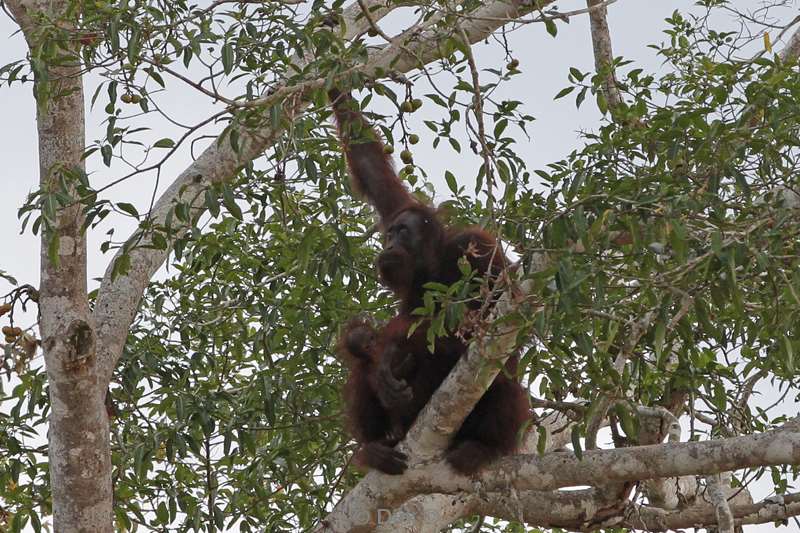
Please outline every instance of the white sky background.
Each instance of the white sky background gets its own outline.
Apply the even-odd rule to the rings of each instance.
[[[589,97],[580,110],[575,109],[574,94],[554,102],[553,96],[566,85],[569,67],[573,66],[584,72],[593,70],[593,57],[587,16],[574,17],[569,25],[558,22],[558,38],[549,37],[542,24],[524,26],[509,35],[510,48],[520,63],[521,74],[502,86],[502,95],[523,101],[523,112],[538,118],[529,130],[533,142],[519,144],[530,169],[539,168],[566,155],[581,143],[577,131],[596,128],[600,116]],[[35,106],[29,85],[0,88],[0,234],[0,268],[17,278],[19,282],[38,286],[39,242],[29,231],[21,235],[17,211],[30,191],[37,187],[38,175]],[[658,71],[661,62],[647,45],[664,41],[665,18],[676,9],[686,12],[695,3],[688,0],[620,0],[609,8],[609,21],[615,55],[631,60],[646,71]],[[442,177],[446,169],[458,176],[473,178],[481,161],[475,156],[455,153],[444,142],[435,152],[431,147],[431,132],[420,123],[429,104],[414,116],[413,130],[421,136],[421,142],[414,147],[415,162],[425,169],[436,185],[437,201],[445,199],[448,192]],[[211,107],[208,98],[173,80],[167,79],[169,91],[159,96],[159,104],[189,123],[196,123],[208,116]],[[136,178],[109,191],[107,198],[135,203],[141,213],[146,211],[154,183],[152,175]],[[0,66],[25,55],[25,44],[12,21],[0,12]],[[111,224],[103,224],[89,238],[89,267],[90,289],[97,285],[90,278],[101,277],[112,254],[102,255],[98,248]],[[476,60],[479,68],[498,68],[507,63],[499,46],[476,46]],[[159,184],[162,190],[191,160],[185,149],[166,165]],[[88,165],[93,185],[106,183],[124,172],[116,170],[112,175],[95,154]],[[88,117],[87,140],[104,137],[103,113],[94,113]],[[133,229],[131,219],[111,218],[119,241]],[[387,17],[381,25],[390,35],[401,27],[402,17]],[[158,125],[152,140],[177,134],[177,129]],[[559,1],[559,7],[564,11],[586,7],[584,1]],[[741,9],[752,9],[762,3],[756,0],[736,0],[730,3]],[[772,525],[746,526],[747,533],[760,533],[774,530]],[[735,29],[732,19],[721,16],[717,20],[728,29]],[[97,80],[89,79],[86,90],[87,98],[91,97]],[[798,14],[796,8],[785,12],[784,24]],[[779,531],[800,532],[794,522]],[[31,325],[36,316],[29,312],[23,326]],[[0,279],[0,296],[11,289]],[[765,391],[764,404],[775,394]],[[414,96],[421,96],[427,90],[417,89]]]

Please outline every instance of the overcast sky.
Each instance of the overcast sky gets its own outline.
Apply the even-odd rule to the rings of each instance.
[[[522,74],[503,87],[504,94],[524,102],[525,112],[536,117],[530,144],[521,144],[530,168],[538,168],[567,154],[579,145],[578,131],[596,128],[599,115],[588,101],[578,112],[571,97],[553,102],[554,95],[567,84],[568,68],[574,66],[585,72],[594,69],[587,16],[580,16],[567,25],[559,23],[558,38],[549,37],[542,25],[528,25],[510,34],[510,47],[521,64]],[[0,267],[24,283],[38,284],[38,240],[29,233],[19,234],[20,223],[16,213],[28,193],[35,189],[38,177],[35,109],[30,85],[0,88],[0,159],[3,163],[0,169],[2,193],[0,197]],[[661,62],[646,45],[663,41],[664,19],[676,9],[689,10],[694,2],[686,0],[620,0],[610,7],[609,21],[615,54],[634,61],[646,71],[660,71]],[[430,148],[430,131],[423,127],[416,129],[423,141],[415,148],[415,162],[425,168],[437,184],[445,169],[450,170],[456,175],[474,176],[479,161],[441,148],[435,152]],[[160,101],[190,123],[199,121],[211,107],[206,98],[173,83],[171,89]],[[0,11],[0,66],[25,55],[25,46],[12,21]],[[114,189],[108,195],[112,200],[133,202],[145,210],[153,182],[151,177],[143,181],[128,183]],[[104,235],[90,236],[89,261],[89,278],[101,276],[110,257],[101,255],[98,249]],[[476,58],[479,68],[498,67],[506,63],[498,46],[478,46]],[[167,166],[161,187],[189,163],[190,157],[184,152]],[[95,183],[104,183],[118,175],[109,173],[95,158],[88,168]],[[87,139],[103,138],[105,127],[99,124],[102,114],[93,114],[87,127]],[[585,7],[585,1],[559,1],[562,11]],[[403,23],[400,15],[381,24],[389,33]],[[753,7],[761,3],[755,0],[739,0],[731,3],[741,8]],[[154,138],[166,137],[176,132],[160,124]],[[748,533],[774,531],[771,525],[746,527]],[[734,29],[731,18],[722,16],[717,21],[729,29]],[[91,96],[97,80],[89,79],[86,94]],[[0,279],[0,294],[8,293],[9,287]],[[794,10],[785,12],[787,22],[798,13]],[[800,531],[794,524],[779,531]],[[446,195],[446,186],[437,187],[437,194]],[[130,231],[131,225],[125,223],[122,227]],[[118,237],[127,233],[118,228]]]

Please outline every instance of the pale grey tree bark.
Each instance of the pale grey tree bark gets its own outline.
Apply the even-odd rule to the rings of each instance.
[[[450,436],[483,393],[514,344],[516,331],[513,327],[489,334],[482,343],[475,343],[420,416],[403,445],[412,458],[412,467],[405,476],[393,477],[370,473],[319,526],[320,531],[354,531],[372,528],[381,509],[390,511],[408,502],[393,518],[397,531],[432,531],[432,525],[445,525],[472,512],[547,525],[584,529],[600,521],[657,530],[667,524],[715,524],[720,505],[704,504],[694,509],[676,511],[637,507],[631,516],[625,502],[609,501],[593,489],[566,494],[557,489],[578,485],[596,485],[685,476],[710,476],[740,468],[800,462],[800,434],[796,424],[767,433],[708,442],[667,444],[616,450],[589,450],[580,461],[572,452],[523,454],[503,459],[474,479],[458,478],[438,457]],[[79,205],[58,211],[53,231],[59,235],[58,262],[51,262],[47,248],[50,235],[43,236],[40,296],[41,330],[52,404],[49,435],[55,531],[113,532],[111,473],[108,420],[102,401],[147,283],[166,259],[169,251],[147,248],[148,236],[132,235],[130,241],[142,240],[131,252],[130,272],[112,279],[110,265],[101,284],[93,313],[86,298],[86,245]],[[62,170],[83,169],[84,129],[84,97],[79,65],[52,67],[49,76],[67,94],[38,109],[40,183],[45,190]],[[265,129],[241,132],[239,152],[234,152],[228,143],[213,143],[174,180],[149,213],[155,225],[162,224],[177,201],[190,203],[195,218],[202,213],[203,193],[212,184],[232,178],[240,167],[266,150],[281,132]],[[394,38],[384,48],[373,51],[362,71],[374,74],[381,70],[402,74],[439,58],[439,31],[430,19]],[[470,43],[480,42],[497,29],[551,3],[497,0],[487,2],[459,24]],[[37,46],[37,14],[58,18],[67,5],[67,0],[5,0],[31,47]],[[779,505],[770,502],[730,505],[727,513],[737,524],[772,520],[800,513],[798,500],[791,494]],[[366,0],[349,6],[344,13],[346,39],[353,39],[391,11],[379,0]],[[304,108],[303,93],[310,85],[281,88],[284,110],[290,117]],[[588,0],[595,38],[602,42],[608,32],[604,5]],[[598,64],[610,60],[610,40],[607,46],[595,46]],[[497,305],[499,315],[514,310],[520,302],[511,298]],[[359,17],[362,8],[370,9],[370,17]],[[791,38],[789,54],[796,48],[796,37]],[[485,357],[495,360],[496,365],[485,365]],[[178,232],[190,229],[187,222]]]
[[[622,98],[619,92],[614,69],[610,69],[613,62],[613,56],[610,29],[607,20],[607,9],[605,0],[586,0],[589,13],[595,63],[595,67],[598,72],[606,71],[603,83],[603,90],[609,108],[613,109],[622,103]]]
[[[109,422],[104,408],[105,384],[97,356],[95,326],[89,311],[87,296],[86,247],[81,206],[77,205],[59,211],[52,229],[42,232],[41,265],[39,295],[40,329],[50,392],[49,441],[50,475],[53,497],[53,514],[59,531],[109,531],[112,515],[112,500]],[[41,190],[56,189],[64,171],[84,171],[82,156],[85,147],[83,87],[79,64],[49,67],[48,74],[53,91],[64,94],[37,106],[38,143],[40,183]],[[41,13],[55,20],[63,15],[67,2],[9,0],[6,4],[19,24],[30,47],[39,45],[39,29],[34,21]],[[58,238],[57,261],[53,261],[47,249],[55,234]]]

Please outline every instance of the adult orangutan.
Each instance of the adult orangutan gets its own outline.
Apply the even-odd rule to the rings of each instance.
[[[507,262],[493,235],[479,228],[452,228],[444,225],[433,208],[422,203],[408,192],[395,172],[377,132],[367,123],[350,96],[331,89],[330,96],[354,187],[377,211],[385,244],[376,262],[381,280],[399,299],[399,313],[380,329],[361,319],[350,321],[339,342],[339,351],[351,372],[345,387],[345,399],[350,430],[361,446],[355,457],[356,464],[391,474],[402,474],[406,468],[406,456],[393,448],[406,434],[419,412],[466,350],[465,340],[453,334],[436,339],[433,353],[429,352],[426,323],[420,326],[409,336],[409,328],[420,319],[410,313],[422,304],[425,283],[434,282],[448,285],[462,279],[458,261],[465,257],[477,276],[488,276],[491,284],[505,270]],[[517,359],[512,357],[455,434],[445,459],[458,472],[469,476],[498,456],[515,451],[519,431],[530,415],[527,395],[515,378]],[[476,300],[470,305],[476,311],[482,303]]]

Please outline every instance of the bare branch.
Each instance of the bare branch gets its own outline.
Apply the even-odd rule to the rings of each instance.
[[[616,521],[609,521],[608,526],[628,527],[650,531],[670,531],[682,528],[693,528],[716,525],[716,512],[712,505],[703,505],[669,512],[645,506],[631,508],[624,519]],[[772,498],[753,504],[730,505],[734,520],[734,525],[760,524],[772,522],[800,515],[800,495],[794,494],[782,497]]]
[[[481,148],[481,153],[484,163],[484,171],[486,179],[487,195],[487,205],[491,209],[494,202],[493,187],[494,179],[491,162],[491,152],[486,139],[483,105],[483,99],[479,77],[479,71],[472,50],[465,33],[461,27],[459,27],[460,38],[465,45],[465,51],[471,75],[472,81],[473,101],[472,108],[478,127],[477,135]]]
[[[622,103],[613,66],[613,55],[610,32],[607,21],[607,9],[602,0],[587,0],[587,6],[589,11],[592,40],[595,62],[595,67],[598,73],[606,72],[603,84],[603,92],[610,109],[615,109]]]
[[[436,494],[417,496],[404,504],[376,529],[377,532],[386,533],[397,531],[404,531],[424,533],[440,531],[453,522],[476,512],[475,506],[480,503],[488,508],[484,514],[491,516],[499,516],[493,497],[501,498],[503,506],[508,506],[510,494],[481,495],[464,493],[455,495]],[[570,427],[576,423],[559,412],[552,412],[541,416],[537,422],[538,430],[545,431],[547,438],[544,451],[548,452],[563,448],[570,440]],[[542,505],[546,498],[557,499],[558,509],[563,509],[567,503],[560,494],[536,492],[538,500]],[[522,448],[525,453],[535,453],[537,446],[538,432],[531,432]],[[519,514],[515,504],[514,508],[515,516]],[[554,510],[557,508],[546,505],[548,509]],[[492,504],[487,503],[491,500]]]
[[[576,485],[600,485],[660,477],[676,477],[695,474],[708,475],[749,467],[797,463],[800,459],[800,433],[794,425],[788,423],[786,428],[750,436],[702,442],[664,444],[614,450],[588,451],[580,460],[570,452],[555,452],[542,457],[520,456],[505,458],[472,481],[453,474],[443,462],[411,470],[404,476],[376,476],[369,485],[372,492],[361,493],[361,497],[378,498],[390,509],[392,503],[423,492],[446,494],[476,493],[482,498],[492,498],[493,507],[478,505],[477,511],[504,518],[590,531],[603,527],[626,526],[655,531],[701,524],[716,525],[716,515],[712,505],[702,505],[673,512],[642,506],[620,507],[621,502],[598,499],[599,492],[590,490],[553,493],[541,492]],[[766,501],[756,505],[736,504],[731,510],[736,523],[763,523],[782,517],[800,514],[800,506],[787,505],[785,500],[777,503]],[[324,530],[348,530],[363,524],[340,522],[326,521]],[[584,514],[572,515],[570,509],[585,509]],[[587,517],[604,521],[587,525]],[[503,506],[497,498],[505,498]],[[548,503],[542,510],[542,501]],[[364,481],[354,491],[364,486]]]
[[[603,528],[619,527],[654,532],[679,530],[683,528],[699,528],[716,526],[716,518],[713,506],[705,504],[688,507],[677,511],[665,511],[649,506],[629,504],[623,507],[608,507],[599,491],[591,490],[555,492],[550,493],[533,491],[520,493],[511,504],[509,494],[491,492],[481,497],[474,506],[475,512],[486,513],[492,516],[509,520],[520,520],[518,510],[522,509],[522,521],[544,527],[560,527],[568,530],[593,532]],[[800,515],[800,494],[793,494],[782,497],[772,498],[756,503],[730,505],[735,525],[767,523]]]
[[[500,490],[511,487],[521,490],[548,490],[578,485],[589,485],[691,475],[707,475],[747,468],[797,463],[800,459],[800,431],[788,423],[786,428],[752,435],[710,441],[661,444],[619,449],[586,451],[580,460],[570,452],[556,452],[540,457],[521,455],[500,459],[493,468],[478,476],[484,490]],[[457,490],[469,490],[470,484],[465,484],[454,476],[443,476],[441,472],[433,477],[438,480],[430,487],[437,492],[453,492]]]

